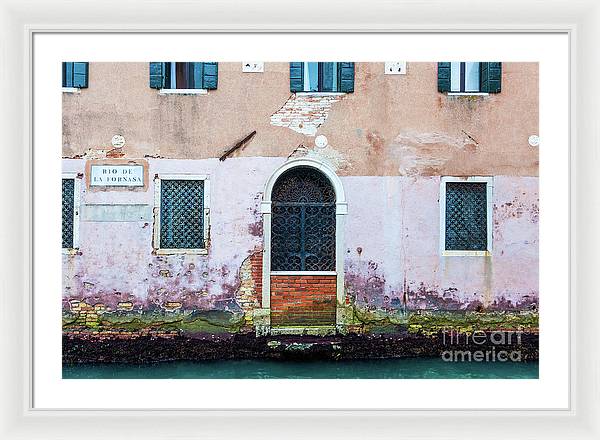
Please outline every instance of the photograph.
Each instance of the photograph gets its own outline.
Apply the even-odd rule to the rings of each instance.
[[[230,61],[62,62],[62,117],[62,308],[43,312],[62,314],[62,379],[539,379],[539,317],[547,291],[540,292],[539,247],[539,63],[518,61],[317,61]]]

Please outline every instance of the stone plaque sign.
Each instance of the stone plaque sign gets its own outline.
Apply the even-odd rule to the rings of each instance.
[[[114,186],[119,187],[144,187],[144,169],[143,165],[137,165],[91,165],[90,182],[90,186],[94,187],[98,187],[102,186],[106,187],[110,187]]]

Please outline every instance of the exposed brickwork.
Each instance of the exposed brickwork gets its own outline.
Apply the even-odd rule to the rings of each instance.
[[[286,127],[303,134],[311,136],[315,136],[318,129],[326,120],[333,103],[342,99],[344,95],[336,94],[329,95],[304,93],[302,94],[293,94],[279,111],[278,111],[271,116],[271,125]]]
[[[290,276],[278,275],[271,275],[271,325],[276,326],[313,325],[333,325],[336,321],[336,275],[330,275]]]
[[[251,255],[250,259],[251,269],[251,273],[253,281],[254,281],[255,289],[259,306],[261,305],[262,293],[262,277],[263,255],[263,250],[258,250]]]
[[[261,306],[262,292],[262,259],[263,253],[261,248],[252,253],[243,263],[240,269],[240,287],[236,294],[236,300],[244,312],[244,317],[247,325],[252,326],[253,322],[253,310]]]

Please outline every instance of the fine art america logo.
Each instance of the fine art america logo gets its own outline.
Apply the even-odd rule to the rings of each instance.
[[[442,353],[442,359],[447,362],[522,362],[522,354],[521,349],[523,332],[519,331],[502,331],[486,332],[478,330],[470,334],[458,333],[453,330],[448,331],[444,330],[442,334],[442,341],[445,349]]]

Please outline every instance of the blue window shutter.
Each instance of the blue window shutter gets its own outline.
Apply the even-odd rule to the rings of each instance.
[[[339,73],[338,77],[339,85],[338,90],[341,92],[351,93],[354,92],[354,85],[355,69],[354,62],[339,62],[338,65]]]
[[[89,63],[85,62],[73,62],[73,87],[82,88],[88,88],[88,83]]]
[[[149,83],[151,88],[161,89],[165,87],[166,63],[162,62],[149,62]]]
[[[290,92],[300,92],[304,90],[304,62],[290,62]]]
[[[449,92],[451,88],[451,62],[438,62],[438,91],[442,93]]]
[[[203,80],[202,84],[202,88],[207,89],[217,89],[218,77],[218,62],[203,62],[202,65],[203,75],[202,73]]]
[[[500,62],[480,62],[480,88],[482,92],[495,93],[500,93],[501,89],[502,63]]]

